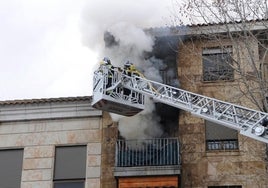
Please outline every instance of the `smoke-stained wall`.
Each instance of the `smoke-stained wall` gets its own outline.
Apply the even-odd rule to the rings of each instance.
[[[176,37],[168,36],[165,36],[161,37],[156,37],[153,49],[151,53],[151,56],[161,60],[164,66],[160,70],[161,76],[164,84],[167,84],[175,87],[179,87],[180,86],[177,74],[177,65],[178,43],[178,38]],[[173,107],[165,104],[159,103],[156,104],[156,109],[158,116],[160,116],[161,120],[161,124],[163,129],[164,135],[162,136],[167,137],[177,137],[178,135],[178,121],[179,109]]]

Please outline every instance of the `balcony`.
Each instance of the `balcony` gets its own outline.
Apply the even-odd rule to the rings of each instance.
[[[169,175],[180,174],[180,164],[179,147],[179,143],[177,138],[162,138],[160,139],[150,139],[128,140],[117,140],[116,147],[116,153],[115,176],[129,176],[152,175]]]

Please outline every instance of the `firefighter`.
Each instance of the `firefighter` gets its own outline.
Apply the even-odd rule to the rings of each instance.
[[[114,74],[114,70],[113,70],[114,68],[112,64],[111,65],[111,60],[108,58],[106,57],[105,56],[101,62],[101,66],[100,64],[101,67],[104,66],[108,69],[108,78],[106,86],[106,89],[112,86],[112,79]]]
[[[137,72],[138,74],[137,70],[133,64],[134,63],[130,63],[130,67],[129,68],[131,72],[138,75]]]
[[[132,75],[138,76],[142,76],[142,74],[138,72],[134,65],[129,61],[127,61],[124,65],[124,73],[129,76],[134,76]],[[132,98],[138,98],[138,103],[141,103],[142,95],[140,93],[132,92]],[[123,89],[125,95],[129,95],[131,94],[131,90],[130,90],[126,88]],[[139,78],[136,78],[136,80],[139,80]],[[134,101],[136,101],[135,99]]]
[[[111,65],[111,60],[109,58],[105,57],[104,57],[103,61],[106,62],[107,62],[107,64]]]
[[[144,77],[143,74],[138,71],[134,65],[134,64],[129,61],[127,61],[124,65],[124,70],[128,76],[130,76],[135,75],[140,77]]]
[[[132,75],[137,76],[138,76],[137,78],[136,76],[136,81],[139,81],[140,79],[138,77],[143,76],[136,68],[133,64],[134,63],[130,63],[130,65],[129,69]],[[138,100],[137,102],[140,103],[142,103],[142,95],[140,93],[136,93],[137,96],[136,96]]]
[[[131,63],[128,61],[124,63],[123,75],[124,74],[128,76],[131,76],[131,73],[130,68],[132,63]],[[129,96],[131,92],[131,90],[126,88],[123,88],[123,94]]]
[[[109,58],[105,57],[104,57],[102,61],[100,63],[100,68],[102,68],[104,66],[109,66],[107,65],[111,64],[111,62]]]
[[[128,75],[129,76],[131,76],[131,70],[130,72],[131,69],[130,68],[132,64],[132,62],[131,64],[128,60],[126,63],[125,61],[124,68],[124,73]]]

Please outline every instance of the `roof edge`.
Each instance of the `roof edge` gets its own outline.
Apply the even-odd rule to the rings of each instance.
[[[73,118],[91,117],[102,116],[102,111],[96,109],[92,107],[91,102],[92,97],[88,96],[84,96],[82,97],[63,97],[59,98],[37,99],[18,100],[0,101],[0,123],[5,122],[23,121],[40,120],[54,119]]]
[[[0,101],[0,106],[3,105],[16,105],[33,104],[51,103],[54,102],[69,102],[86,101],[92,101],[92,96],[78,96],[76,97],[64,97],[52,98],[48,98],[24,99],[6,100]]]
[[[237,32],[245,30],[251,31],[260,30],[267,30],[268,28],[268,19],[261,19],[257,20],[248,20],[244,22],[240,21],[234,22],[230,22],[222,23],[224,22],[216,23],[206,23],[202,24],[184,25],[179,25],[163,27],[148,28],[144,31],[156,37],[173,36],[186,36],[207,34],[211,34],[233,32]]]

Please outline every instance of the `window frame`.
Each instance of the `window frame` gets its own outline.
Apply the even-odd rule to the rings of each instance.
[[[13,155],[12,154],[13,158],[10,156],[9,158],[8,156],[4,157],[0,157],[1,160],[6,161],[4,162],[6,166],[4,166],[3,168],[5,172],[6,173],[1,173],[3,176],[2,178],[6,180],[3,182],[1,182],[2,187],[3,186],[6,185],[3,183],[8,183],[8,186],[18,186],[18,188],[21,186],[21,182],[23,167],[24,152],[24,148],[8,148],[6,149],[1,149],[0,152],[12,152],[16,151],[21,153],[19,153],[20,154],[19,158],[17,158],[16,157],[16,161],[9,162],[9,163],[4,159],[1,158],[5,158],[12,159],[14,160],[14,156],[17,157],[19,156],[17,155],[19,154],[17,153]],[[14,168],[9,168],[7,167],[7,165],[8,167],[10,162],[10,164],[14,165],[15,162],[20,162],[20,166],[18,167],[16,167],[16,169],[18,173],[15,175],[19,175],[21,177],[14,177],[13,175],[12,179],[6,178],[5,176],[10,175],[10,172],[14,175]],[[17,178],[17,182],[13,180]],[[10,171],[8,172],[6,169],[9,169]],[[11,182],[14,184],[10,185],[10,183]],[[10,169],[12,169],[12,171],[10,170]]]
[[[202,81],[206,83],[213,82],[228,81],[234,81],[234,70],[231,66],[230,63],[226,63],[226,61],[230,61],[232,65],[232,46],[228,46],[224,48],[217,47],[205,48],[203,48],[202,53]],[[215,65],[215,63],[210,59],[213,59],[213,58],[217,60]],[[214,75],[210,73],[214,71]]]
[[[81,186],[84,188],[85,186],[85,179],[80,179],[82,180],[77,179],[71,180],[73,179],[70,179],[66,180],[53,180],[53,188],[58,188],[58,186],[63,186],[64,188],[64,185],[62,184],[68,183],[69,183],[69,184],[68,188],[70,187],[74,187],[69,185],[75,183],[80,183],[84,184]]]
[[[205,137],[206,147],[206,151],[235,151],[239,150],[239,144],[238,135],[238,131],[232,129],[221,125],[207,120],[205,120]],[[229,134],[227,133],[229,132],[234,135],[231,136],[227,135],[225,139],[222,133],[221,136],[223,136],[223,138],[212,138],[215,136],[210,137],[208,131],[211,130],[210,128],[214,126],[220,126],[219,134],[224,129],[226,130],[225,134]],[[217,131],[217,128],[216,129]]]
[[[87,145],[65,145],[63,146],[55,146],[54,166],[53,175],[53,188],[57,188],[58,186],[62,186],[59,184],[64,184],[68,183],[72,184],[75,183],[82,183],[83,185],[82,187],[84,188],[85,186],[86,177],[87,161]],[[60,152],[67,152],[62,148],[68,149],[78,150],[81,149],[83,153],[83,154],[81,154],[80,158],[82,157],[83,159],[84,160],[80,160],[74,161],[74,165],[83,166],[85,167],[82,170],[85,172],[79,172],[80,174],[84,174],[83,175],[79,177],[75,177],[66,172],[66,174],[62,174],[62,170],[57,170],[57,168],[64,168],[64,170],[65,171],[69,169],[65,169],[67,167],[62,167],[56,164],[58,160],[63,160],[68,161],[70,158],[70,156],[64,159],[60,157],[66,157],[61,153],[60,155]],[[75,154],[77,155],[77,151],[74,153],[72,154],[76,155]],[[57,150],[59,147],[61,151],[58,150],[58,153]],[[66,151],[68,152],[72,152],[73,151]],[[84,154],[84,157],[82,155]],[[56,157],[58,156],[59,158]],[[81,163],[83,164],[78,164]],[[68,167],[71,168],[73,167]]]

